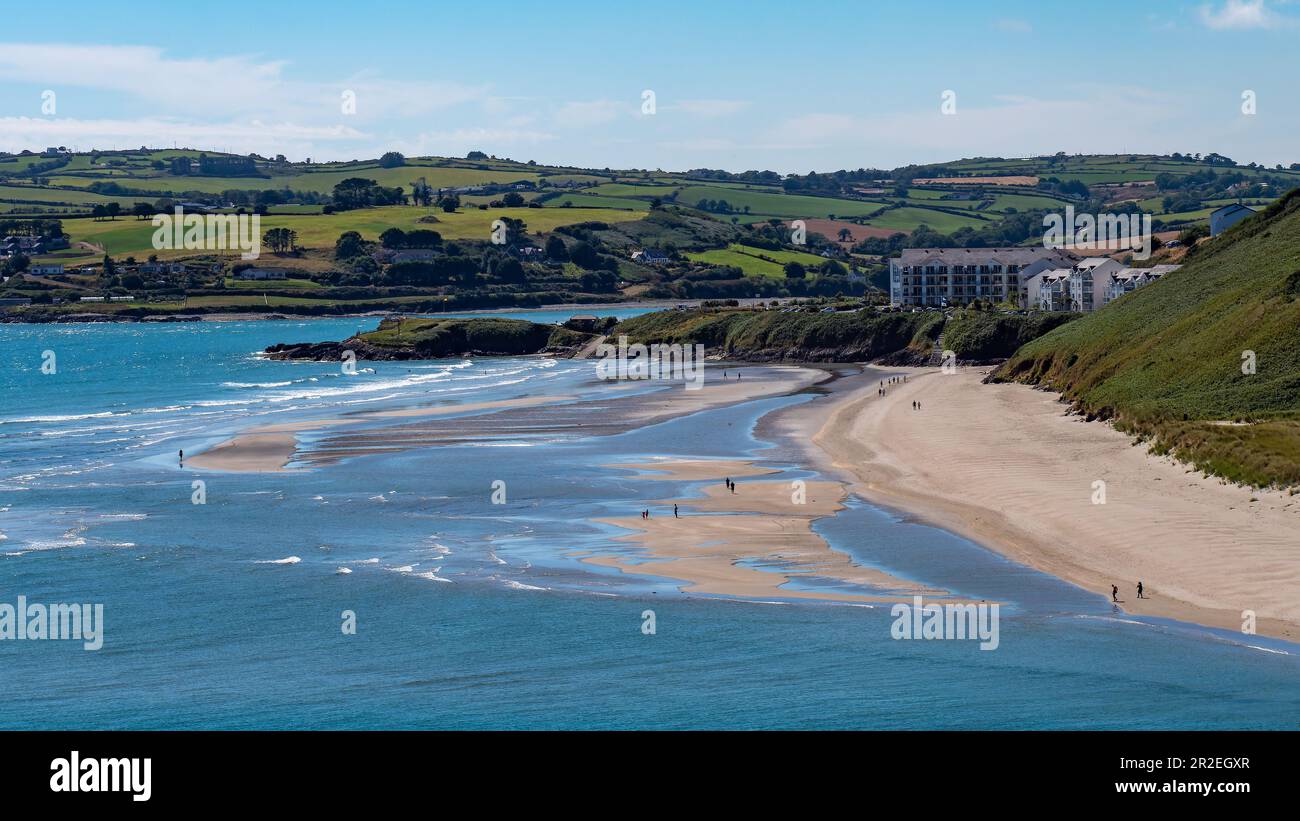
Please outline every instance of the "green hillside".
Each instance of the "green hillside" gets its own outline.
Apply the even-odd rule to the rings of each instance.
[[[1156,452],[1171,453],[1207,472],[1254,485],[1300,485],[1300,279],[1300,190],[1295,190],[1263,212],[1195,250],[1183,268],[1097,312],[1070,323],[1024,346],[995,373],[995,378],[1043,385],[1061,392],[1091,417],[1113,419],[1118,427],[1148,441]],[[1254,353],[1255,373],[1243,373],[1243,362]]]
[[[731,309],[698,309],[653,312],[621,321],[610,336],[627,335],[629,343],[704,344],[708,353],[730,358],[757,361],[851,362],[877,359],[903,350],[913,345],[928,351],[943,317],[937,313],[879,313],[868,311],[829,313],[794,311]]]

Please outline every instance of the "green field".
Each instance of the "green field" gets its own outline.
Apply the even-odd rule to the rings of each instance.
[[[261,219],[261,232],[282,226],[297,232],[300,246],[310,250],[331,250],[341,233],[358,230],[366,240],[376,240],[383,231],[393,227],[409,230],[420,228],[436,230],[445,239],[489,240],[494,220],[510,217],[525,220],[530,234],[547,233],[560,226],[587,221],[619,222],[638,219],[641,215],[635,212],[577,208],[556,209],[508,208],[482,210],[472,209],[449,213],[429,208],[410,206],[392,206],[335,213],[295,216],[270,215]],[[195,251],[155,251],[152,244],[154,229],[150,222],[127,217],[114,220],[66,219],[63,227],[73,243],[84,242],[103,249],[90,252],[66,251],[48,258],[68,262],[96,261],[106,252],[116,257],[132,255],[142,260],[154,252],[163,258],[193,256]],[[437,217],[438,223],[421,223],[418,219],[431,215]]]
[[[686,254],[687,258],[693,261],[714,265],[739,267],[747,276],[760,276],[784,278],[784,265],[788,262],[799,262],[807,268],[813,268],[827,261],[818,255],[792,251],[773,251],[736,244],[731,244],[725,249],[719,249]],[[810,271],[809,276],[815,275]]]

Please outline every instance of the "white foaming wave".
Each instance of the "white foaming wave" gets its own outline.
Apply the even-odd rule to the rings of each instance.
[[[547,591],[549,588],[535,586],[509,579],[504,579],[503,584],[508,588],[517,590],[538,591]]]
[[[43,540],[29,541],[24,543],[21,551],[11,555],[22,555],[22,553],[55,550],[67,548],[85,546],[86,540],[81,537],[74,537],[70,538],[66,537],[62,540]]]
[[[287,381],[275,382],[250,383],[238,382],[223,382],[221,386],[225,387],[239,389],[258,389],[286,387],[295,383],[292,379]]]
[[[1145,622],[1129,619],[1107,616],[1098,616],[1083,614],[1079,614],[1077,618],[1089,620],[1094,620],[1143,626],[1155,626]]]
[[[1244,646],[1251,649],[1273,654],[1277,654],[1289,656],[1293,654],[1283,650],[1275,648],[1271,648],[1255,645],[1245,644]]]
[[[106,521],[136,521],[143,520],[148,518],[148,514],[140,513],[110,513],[108,514],[99,514],[98,519]]]
[[[254,561],[253,564],[286,565],[290,565],[299,563],[302,561],[300,557],[296,556],[290,556],[281,559],[273,560],[268,560]]]
[[[345,575],[353,573],[352,569],[347,567],[338,567],[335,572],[340,575]]]
[[[377,558],[368,558],[370,559],[356,560],[346,563],[351,564],[378,564],[381,560]]]
[[[99,413],[37,416],[0,419],[0,424],[24,424],[55,423],[130,415],[126,412],[117,413],[109,411]]]
[[[385,568],[391,572],[404,573],[411,573],[415,570],[413,565],[405,565],[401,566]]]
[[[461,446],[472,447],[534,447],[540,443],[530,442],[462,442],[464,443],[457,443]]]
[[[450,579],[438,576],[432,571],[428,571],[415,574],[415,577],[438,582],[447,583],[453,583]]]

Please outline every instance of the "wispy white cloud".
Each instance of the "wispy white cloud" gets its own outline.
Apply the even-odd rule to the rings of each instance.
[[[86,150],[93,148],[184,145],[191,147],[230,150],[240,153],[269,150],[282,143],[309,144],[320,142],[354,142],[367,139],[370,135],[343,125],[315,126],[283,122],[265,122],[258,120],[239,122],[197,123],[167,118],[107,119],[0,117],[0,150],[16,151],[33,146],[66,145]]]
[[[133,102],[146,104],[174,116],[183,115],[217,120],[272,116],[309,121],[338,121],[342,115],[341,96],[345,90],[355,93],[357,118],[364,120],[390,116],[416,116],[466,103],[487,101],[490,87],[446,82],[417,82],[389,79],[365,72],[328,81],[302,82],[285,77],[285,61],[262,61],[246,55],[183,59],[172,58],[159,48],[148,46],[0,43],[0,80],[26,83],[53,90],[76,88],[120,93]]]
[[[1227,0],[1221,8],[1208,3],[1200,6],[1198,12],[1201,22],[1209,28],[1219,30],[1267,29],[1293,25],[1295,21],[1290,18],[1281,16],[1268,7],[1263,0]]]

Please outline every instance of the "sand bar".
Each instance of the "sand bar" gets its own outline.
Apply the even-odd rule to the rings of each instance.
[[[944,596],[944,591],[920,587],[879,570],[855,564],[849,555],[835,550],[810,528],[813,521],[841,509],[847,491],[839,482],[806,482],[801,496],[792,492],[791,482],[778,480],[753,481],[739,484],[734,494],[720,481],[703,489],[704,496],[657,502],[648,520],[638,516],[594,520],[634,531],[617,539],[637,547],[631,554],[584,556],[582,561],[631,573],[682,580],[681,592],[763,599],[800,599],[884,604],[911,601],[911,595]],[[746,462],[686,460],[625,465],[634,469],[654,468],[668,474],[652,478],[717,477],[719,470],[706,470],[707,465],[741,476],[741,469],[768,471]],[[839,582],[860,590],[820,589],[793,589],[787,586],[792,580],[812,577]],[[678,504],[681,518],[673,517],[672,504]]]

